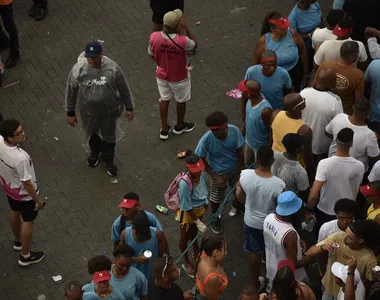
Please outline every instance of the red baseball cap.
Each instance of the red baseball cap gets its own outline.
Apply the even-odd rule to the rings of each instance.
[[[283,16],[279,19],[269,19],[269,23],[277,25],[280,29],[286,29],[290,26],[290,22],[288,20],[285,16]]]
[[[246,84],[248,80],[244,80],[240,82],[239,81],[238,88],[239,90],[243,92],[247,92],[249,95],[256,96],[260,95],[260,93],[257,93],[250,91],[246,85]]]
[[[109,271],[104,271],[100,272],[95,272],[93,276],[93,282],[96,283],[104,281],[109,281],[111,279],[111,275]]]
[[[193,164],[187,164],[185,165],[189,168],[190,172],[195,173],[202,171],[205,169],[205,166],[202,160],[203,159],[199,159],[199,161]]]
[[[360,187],[360,191],[365,197],[374,196],[380,196],[380,192],[378,192],[374,189],[370,187],[370,184],[366,184],[368,185],[362,186]]]
[[[126,198],[122,199],[122,200],[118,206],[118,208],[128,208],[126,209],[132,208],[136,205],[139,204],[139,201],[135,199],[127,199]]]
[[[292,270],[293,274],[295,271],[295,267],[294,263],[290,260],[283,260],[278,263],[277,271],[278,270],[284,267],[288,267]]]
[[[335,36],[339,37],[343,37],[350,33],[352,29],[353,28],[342,28],[338,26],[340,25],[336,25],[333,31],[332,32]]]

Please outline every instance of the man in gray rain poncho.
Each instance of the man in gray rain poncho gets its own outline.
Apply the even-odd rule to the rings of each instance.
[[[91,42],[87,44],[84,52],[78,57],[78,61],[73,67],[69,75],[66,88],[65,103],[69,125],[74,127],[78,122],[75,111],[76,103],[78,100],[80,114],[86,140],[89,142],[91,153],[87,160],[87,164],[92,167],[96,167],[100,155],[107,172],[111,176],[116,176],[118,172],[117,167],[113,163],[116,140],[116,121],[121,115],[125,105],[126,111],[126,117],[129,122],[133,119],[133,110],[134,104],[132,94],[128,84],[119,65],[107,57],[102,55],[102,48],[100,44],[95,42]]]

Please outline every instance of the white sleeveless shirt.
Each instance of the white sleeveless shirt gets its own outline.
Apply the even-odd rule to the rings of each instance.
[[[283,260],[287,260],[287,251],[284,246],[284,241],[287,235],[288,234],[293,231],[297,233],[297,243],[298,249],[297,258],[298,260],[302,259],[302,253],[300,245],[300,238],[298,234],[294,228],[291,223],[289,223],[279,220],[273,212],[264,219],[264,228],[263,226],[264,234],[265,247],[266,261],[267,277],[271,283],[277,271],[278,263]],[[295,274],[295,278],[298,283],[306,278],[306,273],[304,267],[296,269]]]

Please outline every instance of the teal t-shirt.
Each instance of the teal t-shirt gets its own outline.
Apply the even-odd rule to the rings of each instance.
[[[109,296],[105,298],[101,298],[101,299],[112,300],[126,300],[126,299],[120,291],[111,284],[112,288],[113,286],[113,290],[112,292]],[[88,300],[93,299],[93,294],[97,295],[95,292],[95,285],[92,281],[91,283],[87,284],[82,287],[82,290],[86,293],[84,294],[89,293],[88,295],[89,295],[87,299],[83,297],[84,300]]]
[[[147,280],[142,272],[133,267],[131,267],[127,275],[123,278],[116,278],[113,273],[111,269],[111,280],[110,282],[111,286],[117,289],[122,293],[126,300],[140,300],[140,297],[147,295],[148,291],[147,290]],[[114,266],[113,264],[112,270]]]

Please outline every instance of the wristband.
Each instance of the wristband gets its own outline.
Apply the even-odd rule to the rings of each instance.
[[[354,276],[355,274],[355,272],[347,272],[347,275],[350,276]]]

